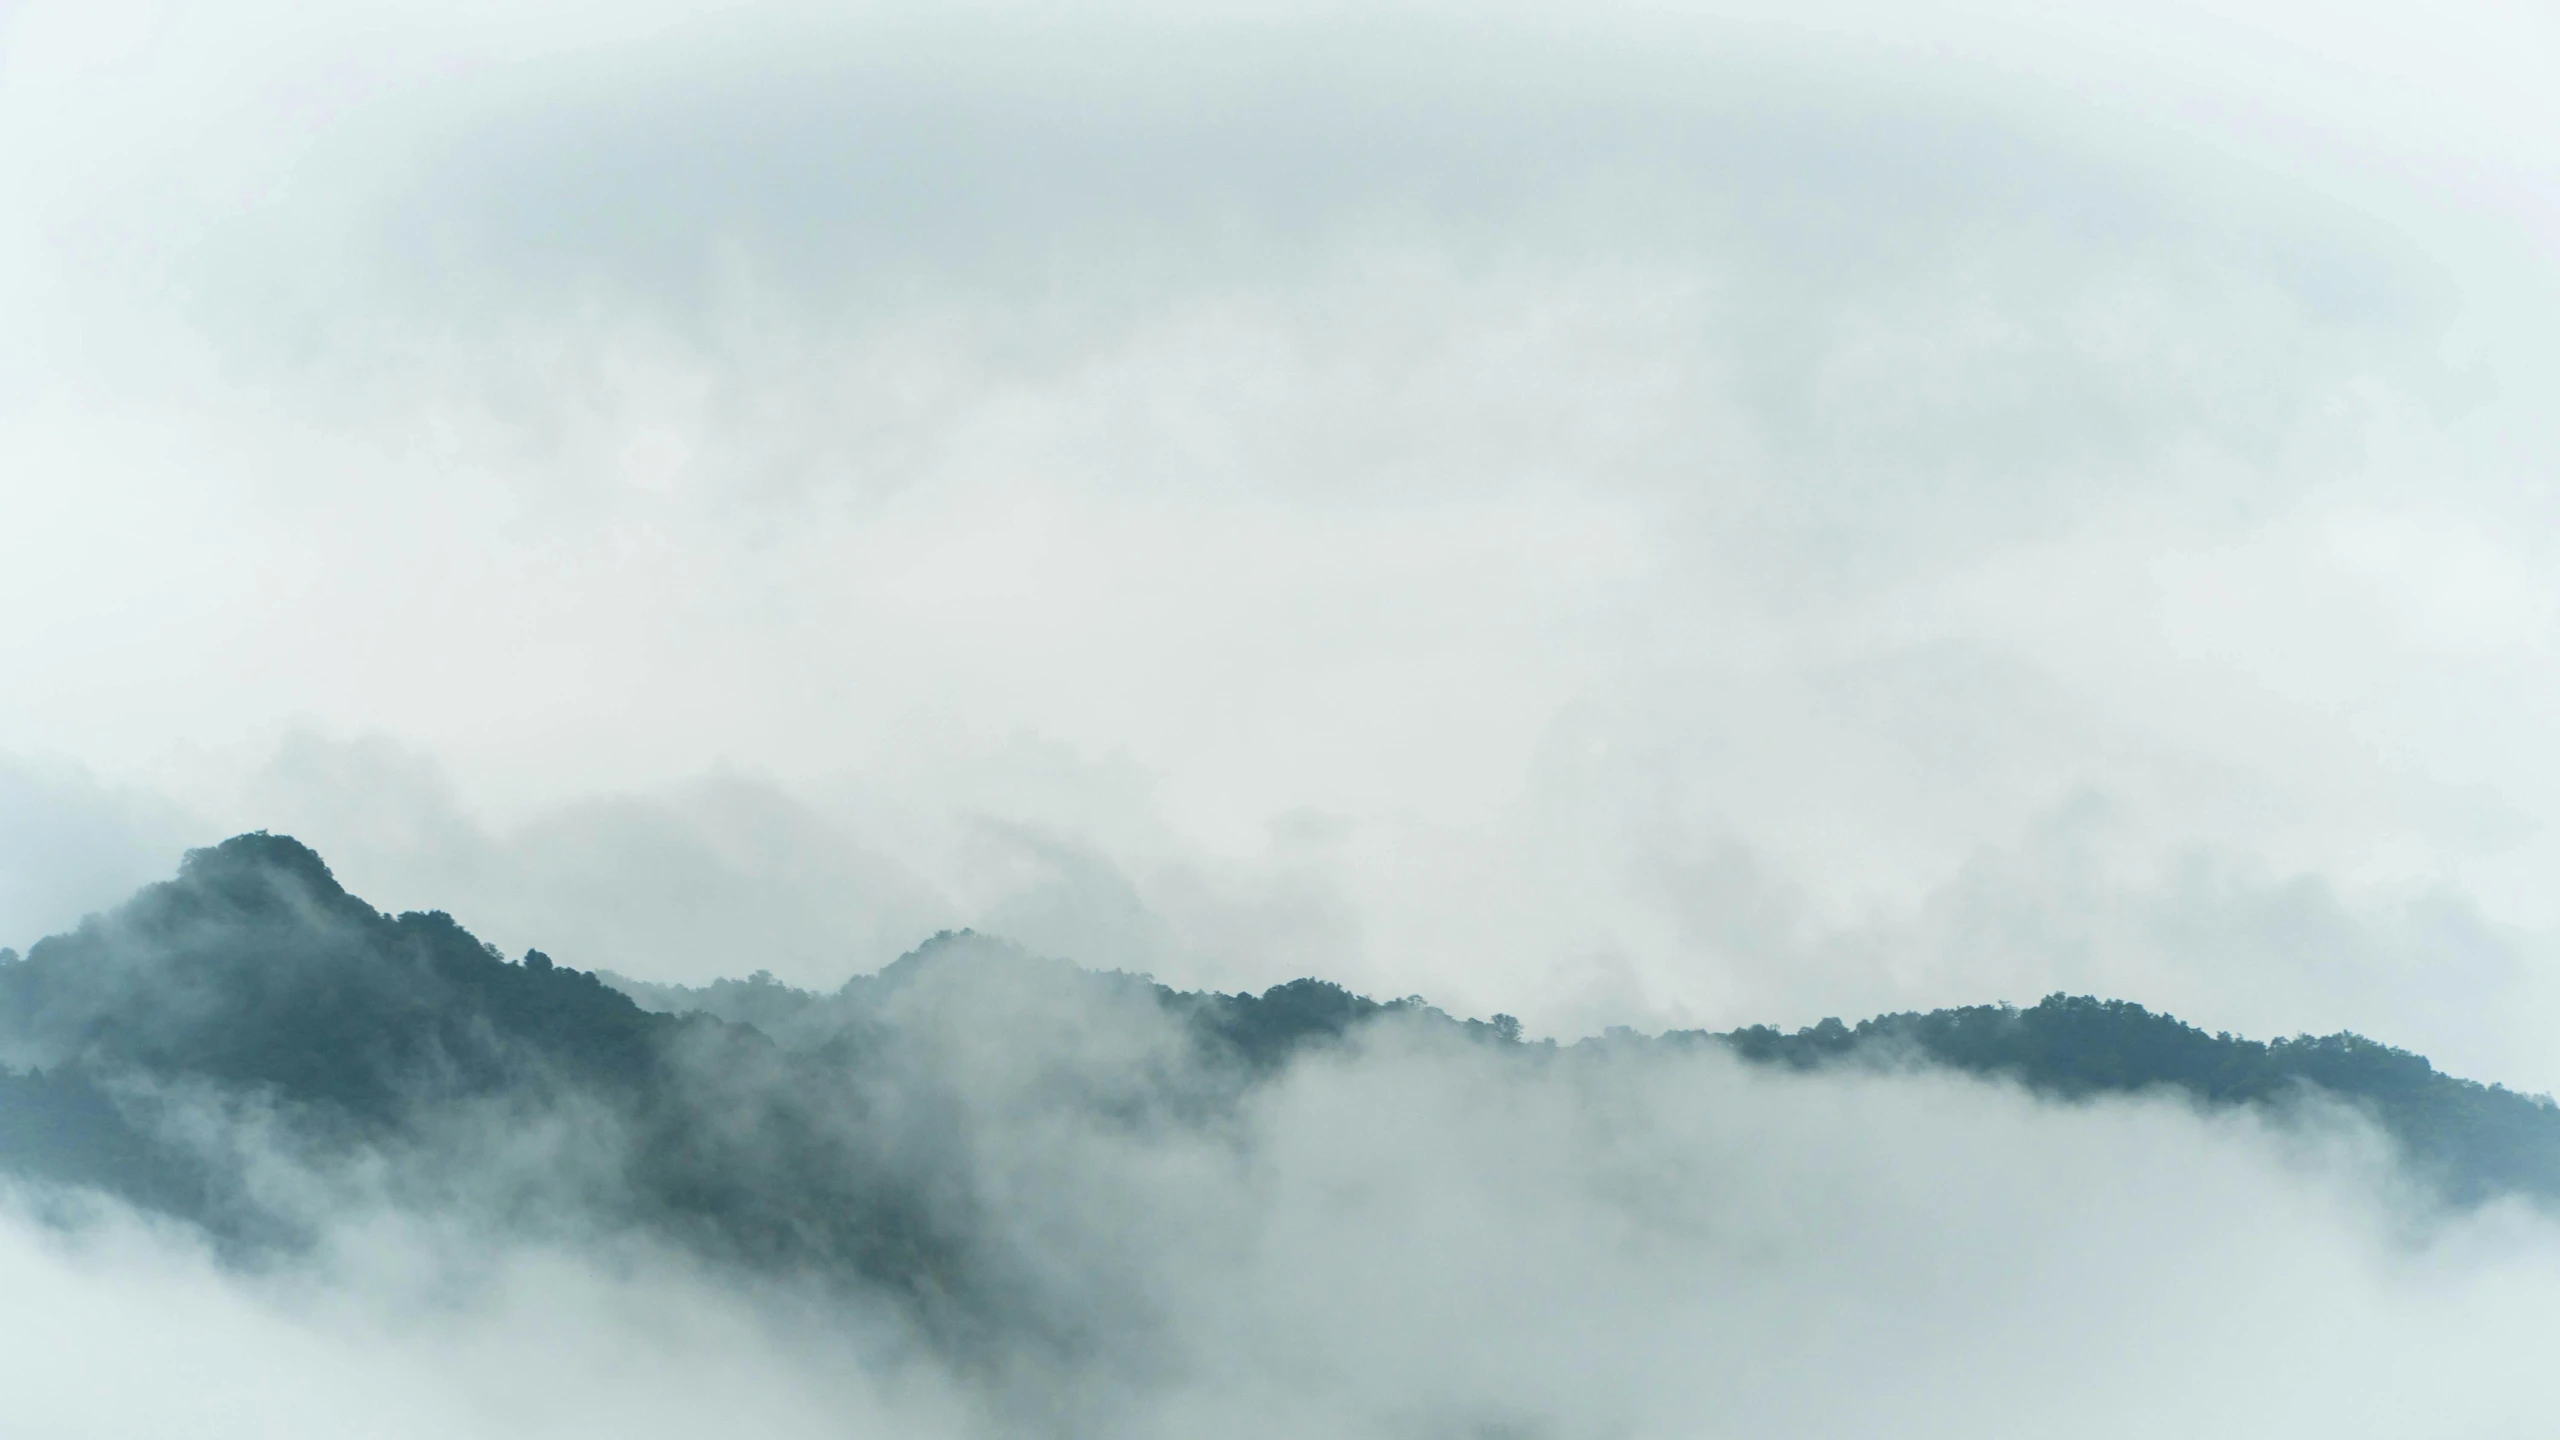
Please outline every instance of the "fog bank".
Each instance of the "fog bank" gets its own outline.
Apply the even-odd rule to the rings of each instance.
[[[407,1209],[333,1171],[316,1250],[244,1269],[106,1207],[64,1230],[16,1208],[0,1234],[0,1266],[19,1301],[4,1354],[16,1413],[48,1433],[449,1434],[689,1433],[706,1426],[798,1435],[1520,1436],[2201,1434],[2539,1433],[2544,1405],[2536,1338],[2560,1315],[2560,1229],[2520,1203],[2443,1213],[2400,1181],[2378,1139],[2344,1112],[2289,1125],[2157,1099],[2060,1105],[1948,1076],[1751,1073],[1716,1052],[1571,1052],[1544,1060],[1384,1027],[1348,1051],[1309,1057],[1207,1129],[1080,1102],[1062,1076],[1118,1076],[1154,1046],[1126,1013],[1015,1009],[950,995],[910,1014],[909,1079],[947,1097],[966,1226],[1010,1289],[995,1328],[959,1348],[911,1326],[889,1294],[727,1268],[552,1217],[539,1241],[471,1209]],[[480,1141],[475,1164],[564,1173],[520,1135],[514,1151]]]

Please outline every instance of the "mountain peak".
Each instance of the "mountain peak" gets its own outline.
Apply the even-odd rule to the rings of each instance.
[[[965,928],[938,932],[882,968],[874,978],[894,988],[912,983],[925,974],[964,974],[1005,973],[1065,966],[1065,962],[1043,960],[1009,941]],[[856,977],[852,983],[859,983],[867,977]]]
[[[309,846],[292,837],[261,831],[239,834],[210,847],[188,850],[181,861],[177,883],[215,890],[237,898],[248,898],[262,890],[272,890],[278,878],[289,878],[311,898],[326,901],[347,898],[347,894],[321,856]]]

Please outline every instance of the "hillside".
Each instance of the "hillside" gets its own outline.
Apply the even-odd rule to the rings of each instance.
[[[175,877],[0,966],[0,1168],[25,1179],[119,1197],[201,1226],[241,1251],[296,1243],[297,1203],[268,1180],[279,1158],[317,1172],[370,1175],[396,1201],[475,1205],[511,1225],[646,1232],[721,1261],[892,1287],[950,1333],[969,1334],[1009,1292],[1005,1254],[976,1228],[986,1157],[971,1148],[977,1130],[1027,1107],[1108,1119],[1110,1124],[1214,1127],[1295,1056],[1395,1024],[1423,1043],[1483,1047],[1522,1065],[1577,1065],[1629,1048],[1669,1056],[1712,1047],[1772,1071],[1945,1069],[2010,1083],[2065,1103],[2150,1090],[2283,1116],[2317,1096],[2363,1110],[2398,1144],[2413,1174],[2458,1205],[2510,1194],[2560,1203],[2560,1112],[2550,1102],[2444,1075],[2422,1058],[2351,1034],[2261,1041],[2207,1033],[2126,1002],[2055,996],[2031,1007],[1980,1006],[1809,1027],[1524,1044],[1514,1020],[1457,1020],[1416,1001],[1377,1002],[1310,978],[1247,995],[1178,991],[1138,976],[1085,971],[967,931],[939,935],[896,963],[822,995],[757,975],[698,987],[654,985],[557,966],[537,951],[511,962],[442,912],[384,915],[342,889],[319,856],[292,839],[257,833],[189,854]]]

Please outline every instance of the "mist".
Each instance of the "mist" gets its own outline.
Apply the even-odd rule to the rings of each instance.
[[[2551,1197],[2448,1201],[2358,1095],[2227,1105],[2159,1086],[2074,1100],[1912,1061],[1785,1072],[1656,1035],[2087,993],[2261,1039],[2353,1032],[2523,1095],[2560,1088],[2554,380],[2560,380],[2560,23],[2542,6],[1888,4],[1102,5],[22,1],[0,7],[0,985],[48,944],[131,963],[0,1022],[0,1090],[72,1093],[172,1159],[167,1192],[12,1171],[0,1217],[0,1423],[32,1434],[1469,1436],[2524,1433],[2539,1410],[2527,1342],[2560,1318]],[[295,1065],[344,1041],[286,1003],[335,1001],[343,946],[488,959],[490,1008],[441,1015],[359,1124],[187,1027],[246,1015]],[[368,902],[271,951],[235,947],[237,994],[114,976],[195,976],[215,927],[131,941],[120,905],[223,835],[301,838]],[[1307,976],[1397,1008],[1268,1069],[1208,1063],[1139,987],[1248,998]],[[815,1039],[627,1015],[584,972],[654,996],[759,974],[863,1020]],[[1062,968],[898,989],[901,958],[963,930]],[[690,1035],[608,1075],[543,1048],[555,1004],[611,1035]],[[98,1056],[144,1034],[181,1035],[190,1060]],[[1433,1025],[1501,1014],[1522,1033],[1496,1045]]]
[[[667,905],[664,861],[768,919],[781,972],[830,983],[953,923],[1013,933],[1041,950],[1228,986],[1321,973],[1554,1029],[1757,1021],[2103,983],[2236,1028],[2387,1028],[2474,1068],[2549,1085],[2549,655],[2550,245],[2548,18],[2526,8],[2179,7],[2133,22],[2079,7],[1738,7],[1264,12],[637,6],[171,6],[15,6],[0,71],[7,339],[0,342],[0,601],[9,611],[0,755],[187,823],[144,829],[155,853],[266,825],[314,839],[378,896],[469,911],[498,933],[628,972],[701,981],[728,967]],[[142,863],[0,892],[8,944],[61,928],[153,870]],[[2406,936],[2452,931],[2463,960],[2419,958]],[[2047,934],[2084,893],[2107,924]]]
[[[2425,1060],[2360,1041],[2324,1080],[2217,1094],[2125,1070],[2169,1021],[2094,1004],[2079,1011],[2076,1070],[1967,1073],[1928,1049],[1886,1043],[1786,1066],[1722,1036],[1625,1031],[1563,1047],[1406,999],[1381,1006],[1312,980],[1257,996],[1186,993],[957,932],[822,995],[759,975],[702,990],[597,978],[532,951],[512,963],[443,913],[380,914],[295,840],[257,833],[188,853],[176,877],[0,963],[0,1268],[19,1300],[0,1350],[15,1420],[47,1433],[444,1434],[690,1433],[708,1424],[778,1435],[1525,1435],[2230,1433],[2388,1426],[2524,1435],[2542,1422],[2535,1340],[2560,1300],[2560,1108],[2429,1073]],[[2416,1081],[2460,1111],[2413,1110],[2386,1087]],[[2227,1055],[2231,1039],[2187,1031],[2186,1051]]]
[[[931,1032],[906,1083],[950,1097],[972,1235],[1008,1300],[964,1341],[920,1329],[893,1296],[729,1269],[548,1217],[533,1236],[473,1208],[400,1206],[335,1172],[315,1247],[246,1269],[110,1207],[38,1221],[19,1205],[0,1237],[17,1316],[7,1340],[14,1416],[44,1434],[445,1434],[694,1433],[707,1425],[774,1435],[1438,1435],[2087,1434],[2536,1433],[2543,1404],[2536,1345],[2560,1302],[2560,1236],[2545,1213],[2512,1203],[2441,1213],[2395,1177],[2390,1152],[2348,1112],[2279,1127],[2159,1100],[2062,1107],[1998,1086],[1913,1075],[1761,1077],[1717,1055],[1584,1054],[1537,1064],[1394,1032],[1292,1069],[1223,1125],[1142,1122],[1056,1100],[1057,1067],[1118,1062],[1153,1043],[1120,1013],[1059,1011],[1055,993],[1002,1022],[973,997],[966,1023]],[[481,1133],[465,1193],[560,1165],[538,1142],[507,1157]]]

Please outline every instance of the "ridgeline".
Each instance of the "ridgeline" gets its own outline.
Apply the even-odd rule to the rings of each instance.
[[[1142,977],[1086,971],[968,932],[949,933],[829,994],[796,989],[762,974],[695,987],[646,984],[558,965],[536,950],[512,962],[442,912],[384,915],[346,892],[309,847],[260,832],[187,854],[176,877],[0,963],[0,1170],[61,1196],[97,1191],[194,1223],[239,1252],[295,1243],[296,1216],[259,1187],[256,1146],[316,1164],[357,1153],[410,1158],[401,1185],[449,1185],[475,1135],[566,1123],[614,1137],[577,1166],[482,1184],[520,1221],[636,1226],[717,1258],[773,1268],[832,1271],[903,1291],[940,1326],[965,1331],[1003,1296],[971,1245],[971,1193],[953,1152],[969,1067],[1009,1061],[968,1047],[1013,1025],[1041,1027],[1043,1083],[1064,1102],[1134,1122],[1206,1123],[1300,1055],[1385,1023],[1554,1065],[1632,1045],[1672,1052],[1711,1046],[1775,1071],[1943,1069],[2010,1083],[2066,1104],[2146,1091],[2284,1116],[2317,1099],[2363,1110],[2394,1142],[2411,1174],[2458,1207],[2509,1195],[2560,1205],[2560,1110],[2549,1101],[2440,1074],[2422,1057],[2351,1034],[2260,1041],[2208,1033],[2127,1002],[2055,995],[2027,1008],[1985,1005],[1810,1027],[1528,1043],[1511,1019],[1457,1020],[1415,1000],[1380,1003],[1312,978],[1249,994],[1177,991]]]

